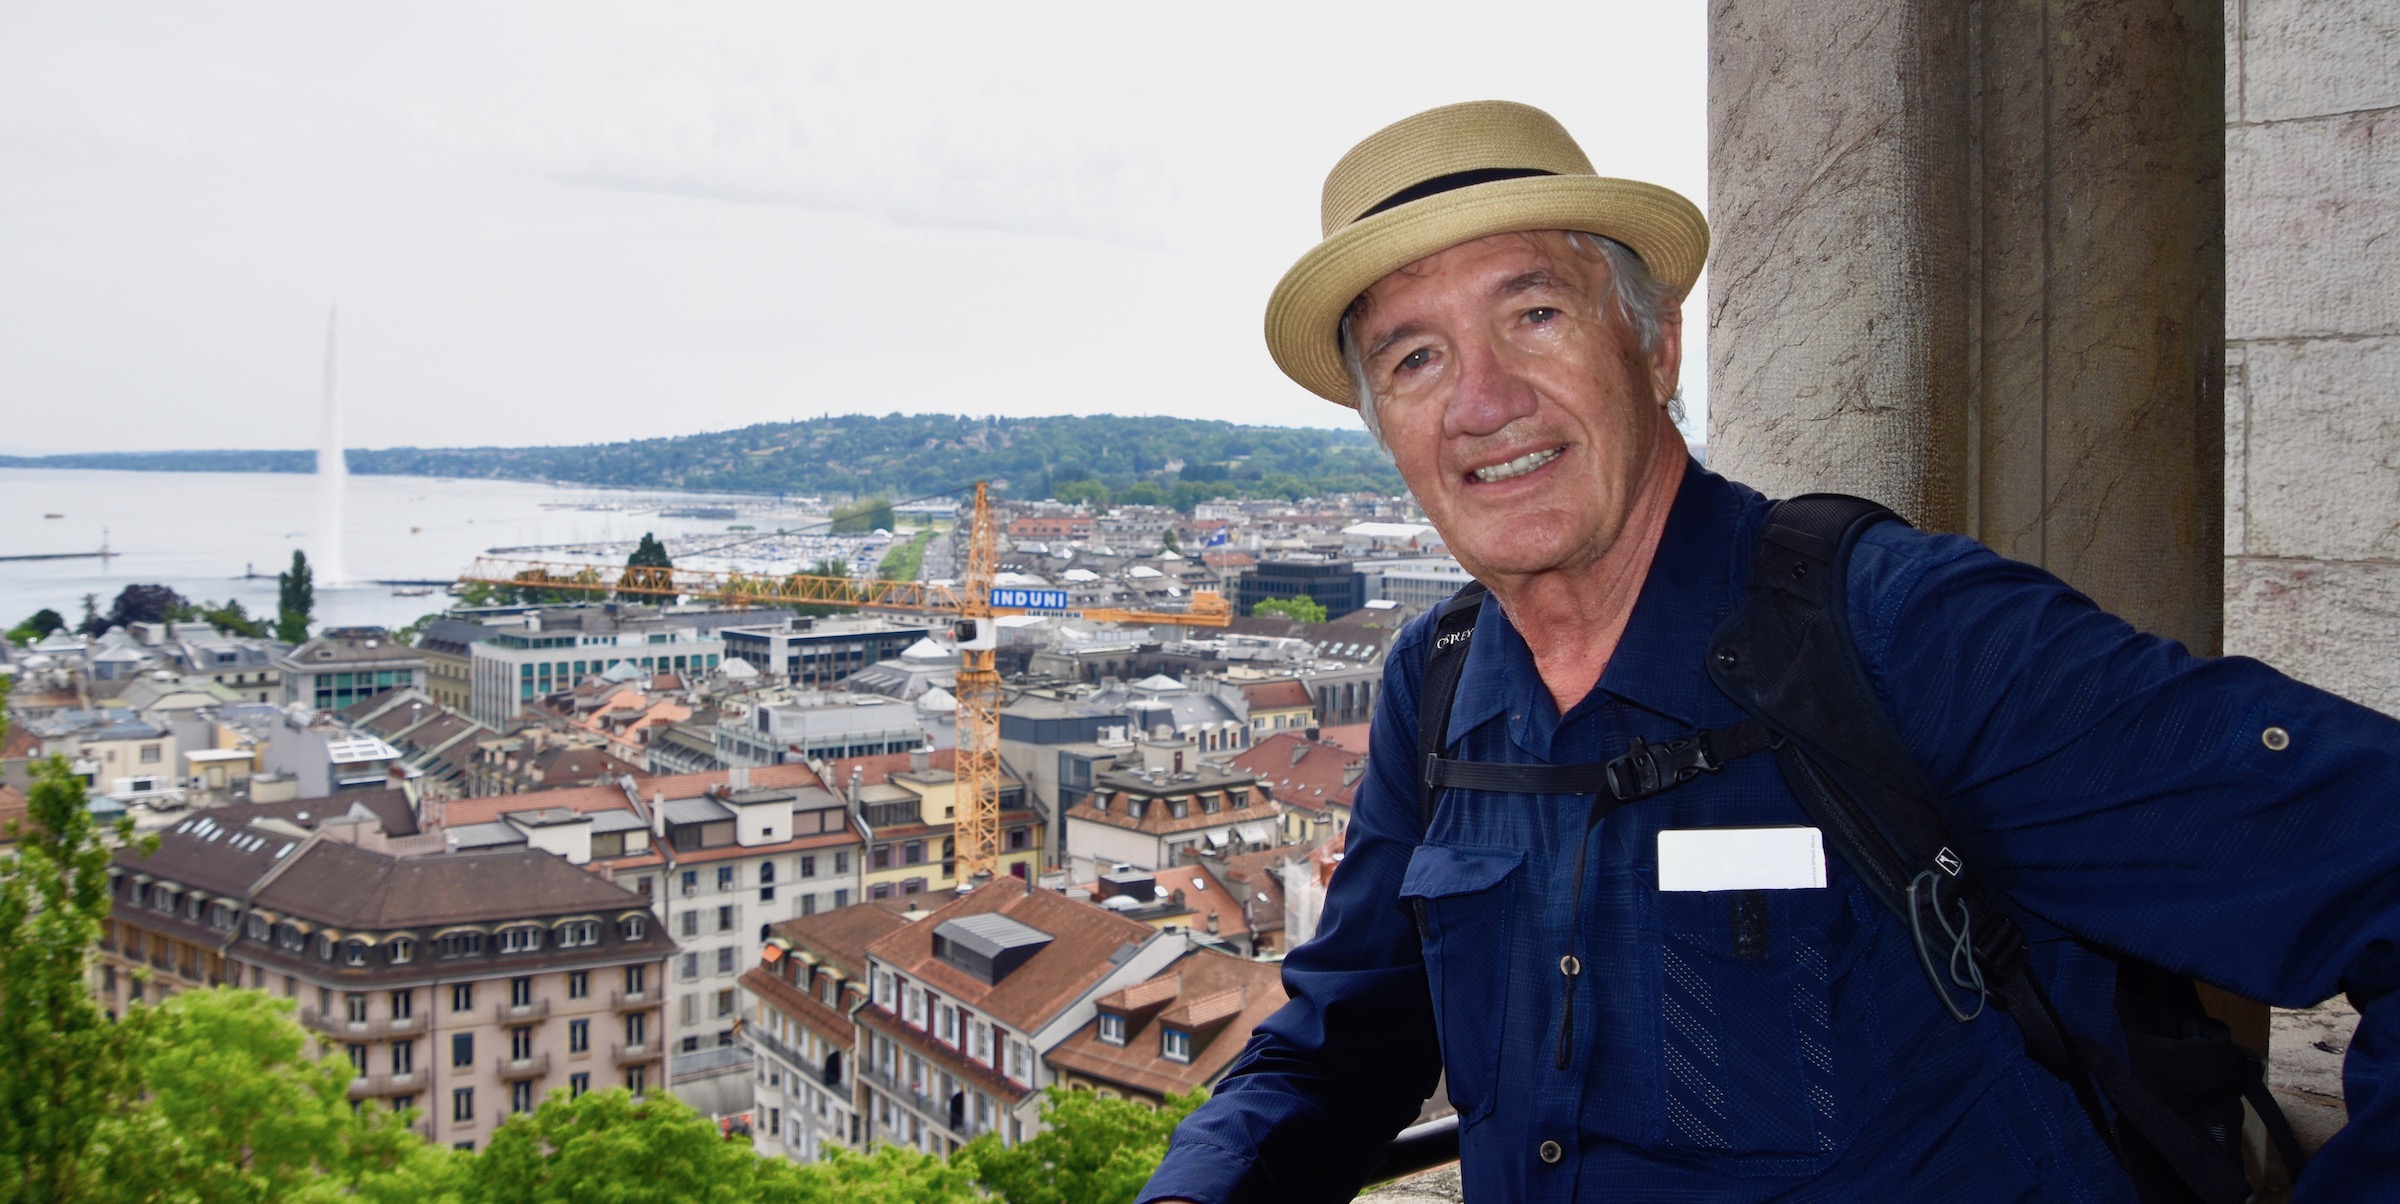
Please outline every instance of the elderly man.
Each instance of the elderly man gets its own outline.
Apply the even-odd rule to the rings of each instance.
[[[1748,599],[1771,503],[1691,462],[1673,421],[1682,356],[1680,303],[1706,257],[1706,222],[1686,199],[1650,185],[1600,177],[1553,119],[1523,105],[1478,102],[1425,112],[1373,135],[1338,163],[1325,187],[1324,240],[1286,274],[1267,310],[1268,345],[1286,374],[1329,400],[1357,406],[1488,603],[1422,618],[1394,645],[1355,816],[1318,936],[1284,963],[1291,1003],[1262,1026],[1212,1099],[1185,1122],[1142,1200],[1338,1200],[1354,1192],[1445,1069],[1469,1199],[2055,1201],[2225,1196],[2224,1169],[2178,1181],[2176,1144],[2145,1141],[2105,1071],[2127,1061],[2119,978],[2194,976],[2293,1006],[2347,990],[2365,1014],[2347,1063],[2350,1122],[2302,1177],[2301,1200],[2400,1199],[2400,992],[2400,725],[2239,659],[2207,660],[2129,628],[2041,571],[1897,522],[1866,523],[1829,577],[1848,641],[1799,693],[1840,697],[1829,663],[1881,714],[1939,816],[1941,868],[1974,865],[2026,937],[2011,980],[1988,907],[1981,935],[1926,936],[1951,913],[1938,890],[1914,927],[1794,791],[1811,761],[1759,723],[1708,668],[1735,656],[1717,635]],[[1513,767],[1595,766],[1692,746],[1716,751],[1616,798],[1509,779]],[[1457,657],[1447,686],[1427,680],[1438,653]]]

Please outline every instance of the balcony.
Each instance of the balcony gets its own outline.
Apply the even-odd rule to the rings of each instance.
[[[504,1081],[546,1076],[550,1070],[551,1056],[548,1052],[540,1052],[522,1059],[500,1058],[496,1064],[499,1077]]]
[[[551,1010],[551,1001],[547,997],[537,999],[523,1006],[516,1006],[504,1003],[495,1006],[493,1015],[496,1023],[503,1025],[519,1024],[547,1020]]]
[[[616,990],[611,992],[611,1006],[614,1011],[637,1011],[659,1006],[663,1001],[664,991],[632,991]]]
[[[352,1100],[422,1091],[426,1080],[424,1075],[412,1071],[404,1074],[378,1073],[355,1077],[348,1086],[348,1095]]]
[[[750,1046],[753,1050],[766,1052],[823,1086],[838,1089],[843,1085],[839,1075],[801,1055],[797,1049],[755,1027],[746,1026],[737,1037],[737,1043]]]
[[[659,1060],[663,1055],[663,1043],[644,1042],[639,1044],[617,1044],[612,1047],[612,1059],[615,1064],[622,1066]]]
[[[427,1020],[421,1015],[372,1018],[363,1022],[350,1022],[342,1014],[324,1014],[314,1008],[301,1008],[299,1015],[302,1026],[327,1037],[350,1041],[365,1041],[424,1032]]]

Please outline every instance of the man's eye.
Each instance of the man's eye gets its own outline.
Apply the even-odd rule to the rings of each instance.
[[[1561,311],[1555,307],[1537,307],[1527,311],[1525,316],[1527,320],[1538,324],[1547,323],[1558,317]]]
[[[1429,350],[1421,348],[1411,352],[1396,364],[1396,371],[1412,371],[1423,366],[1429,362],[1430,356]]]

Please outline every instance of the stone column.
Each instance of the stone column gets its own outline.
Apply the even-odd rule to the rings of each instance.
[[[1718,0],[1710,24],[1711,214],[1716,240],[1708,302],[1712,466],[1776,495],[1830,489],[1878,497],[1924,527],[1970,534],[2011,556],[2043,565],[2137,624],[2213,654],[2218,648],[2222,583],[2223,39],[2221,0]]]
[[[2223,593],[2225,222],[2225,0],[1716,0],[1710,24],[1710,453],[1712,467],[1777,496],[1829,489],[1881,499],[1924,528],[1969,534],[2006,555],[2046,567],[2115,613],[2208,655],[2219,651]],[[2254,1049],[2267,1049],[2267,1014],[2257,1004],[2212,1000]]]

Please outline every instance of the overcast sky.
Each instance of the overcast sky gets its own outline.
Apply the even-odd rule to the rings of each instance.
[[[0,5],[0,449],[15,451],[314,446],[326,308],[338,300],[350,446],[572,443],[709,430],[835,412],[1160,413],[1309,426],[1351,421],[1274,371],[1258,331],[1271,284],[1314,240],[1322,175],[1348,146],[1383,124],[1432,105],[1494,96],[1536,103],[1561,117],[1604,173],[1654,180],[1705,203],[1705,7],[1613,1],[1520,10],[1470,5],[890,5],[112,4]],[[1700,430],[1705,356],[1696,307],[1684,383]]]

